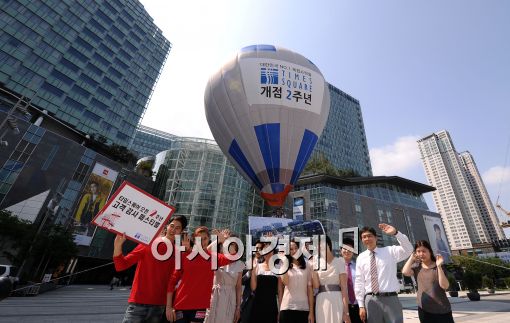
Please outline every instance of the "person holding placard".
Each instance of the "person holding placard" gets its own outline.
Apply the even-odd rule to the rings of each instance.
[[[136,264],[137,267],[128,303],[129,304],[125,313],[123,323],[146,322],[160,322],[164,312],[166,301],[166,287],[171,276],[175,268],[175,249],[172,253],[172,256],[166,260],[162,261],[155,258],[152,252],[151,247],[140,244],[131,252],[127,256],[123,256],[122,247],[126,239],[125,235],[117,235],[114,242],[114,248],[113,259],[116,271],[123,271]],[[165,238],[171,241],[173,246],[176,235],[180,235],[187,225],[187,219],[183,216],[179,215],[172,217],[166,229]],[[159,243],[157,250],[160,255],[166,254],[167,250],[167,244],[163,243]]]

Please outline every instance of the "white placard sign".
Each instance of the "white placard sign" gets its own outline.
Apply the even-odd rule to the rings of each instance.
[[[292,108],[300,109],[320,114],[322,107],[322,103],[324,91],[324,78],[317,72],[303,66],[281,60],[262,58],[248,58],[239,61],[247,102],[251,105],[255,104],[262,105],[281,105]]]
[[[50,274],[45,274],[43,277],[43,278],[41,282],[44,283],[49,282],[51,280],[52,276],[51,272]]]
[[[158,236],[166,223],[176,209],[159,200],[133,185],[127,182],[124,182],[94,219],[92,223],[109,231],[118,234],[125,233],[127,238],[136,242],[148,245]]]

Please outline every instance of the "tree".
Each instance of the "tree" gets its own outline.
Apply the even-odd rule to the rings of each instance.
[[[464,274],[463,281],[465,285],[466,288],[471,292],[475,292],[482,287],[482,276],[480,272],[474,271],[466,271]]]
[[[493,289],[495,284],[494,283],[493,279],[485,275],[485,276],[482,277],[482,285],[487,288],[489,289]]]
[[[24,253],[28,251],[30,244],[31,238],[35,234],[36,230],[35,226],[30,222],[25,220],[21,220],[17,217],[11,214],[11,212],[4,210],[0,210],[0,250],[2,250],[2,255],[6,257],[12,264],[19,266],[23,260]]]
[[[27,259],[31,260],[32,264],[45,262],[47,266],[54,267],[66,261],[77,254],[78,250],[74,242],[74,237],[72,232],[59,225],[53,226],[46,230],[42,230],[36,237],[37,227],[28,221],[22,220],[9,212],[4,210],[0,210],[0,250],[3,250],[2,254],[14,265],[19,266]],[[37,276],[37,272],[33,270],[23,270],[24,273],[31,273],[27,276]]]
[[[453,274],[449,273],[447,277],[449,284],[449,291],[458,291],[459,288],[456,280]]]
[[[492,279],[496,279],[504,277],[510,277],[510,265],[505,262],[499,258],[495,257],[480,258],[473,256],[460,256],[454,255],[452,258],[453,263],[461,267],[466,271],[471,271],[481,273],[483,273]],[[509,269],[501,268],[505,267]]]
[[[134,166],[138,159],[136,155],[126,147],[114,143],[108,144],[107,138],[101,135],[93,134],[89,140],[87,146],[92,149],[100,153],[104,154],[108,157],[120,163],[124,164],[128,166]]]
[[[31,252],[30,256],[39,261],[40,264],[45,263],[44,267],[42,267],[42,272],[47,268],[54,268],[67,261],[78,254],[78,249],[74,241],[73,232],[60,225],[55,226],[51,227],[50,232],[46,235],[39,235],[34,242],[34,246]],[[33,274],[37,275],[39,273],[35,272]]]
[[[332,176],[347,177],[355,177],[360,175],[352,169],[340,169],[335,167],[325,155],[321,152],[318,153],[313,155],[306,165],[303,171],[303,175],[318,174],[323,174]]]
[[[146,177],[150,177],[154,174],[152,170],[153,165],[153,161],[146,160],[138,163],[136,167],[136,170]]]

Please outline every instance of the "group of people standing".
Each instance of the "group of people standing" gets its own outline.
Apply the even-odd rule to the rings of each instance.
[[[411,256],[403,269],[403,274],[416,276],[418,283],[418,303],[421,322],[453,322],[448,300],[445,293],[448,284],[440,255],[435,258],[428,241],[417,241],[415,252],[407,237],[388,224],[378,225],[383,233],[395,236],[400,245],[378,248],[376,229],[365,227],[360,230],[361,239],[367,250],[361,253],[354,263],[353,240],[344,239],[340,257],[335,257],[330,237],[326,237],[326,249],[322,251],[320,260],[306,259],[300,249],[305,247],[294,241],[290,242],[290,253],[287,257],[289,268],[285,273],[277,274],[271,270],[271,261],[275,251],[260,253],[267,248],[267,243],[257,241],[252,270],[245,271],[244,262],[231,260],[221,252],[215,253],[214,243],[220,248],[224,241],[232,235],[228,230],[214,232],[218,238],[211,242],[209,228],[201,226],[194,230],[191,240],[184,232],[188,222],[184,216],[174,216],[168,224],[164,237],[173,243],[179,234],[185,250],[181,258],[180,269],[175,269],[175,253],[167,260],[157,260],[151,252],[151,247],[140,245],[127,255],[121,251],[126,236],[118,235],[115,240],[113,257],[116,270],[121,271],[137,263],[135,276],[123,322],[161,322],[194,323],[276,323],[403,322],[402,307],[397,296],[400,286],[397,277],[397,263]],[[210,258],[199,256],[191,260],[185,255],[193,250],[192,241],[200,245]],[[234,255],[238,252],[236,244],[230,244],[225,252]],[[211,268],[212,257],[217,257],[219,269],[214,272]],[[160,254],[166,254],[167,243],[156,246]],[[320,262],[319,270],[313,270],[316,261]]]

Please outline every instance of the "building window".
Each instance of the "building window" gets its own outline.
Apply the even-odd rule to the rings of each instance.
[[[58,97],[61,97],[64,93],[63,91],[50,84],[46,82],[45,82],[41,88],[49,93]]]
[[[64,58],[61,58],[60,63],[67,68],[74,72],[77,72],[81,69],[78,66],[68,60]]]
[[[68,53],[70,54],[79,60],[83,62],[87,62],[88,60],[88,59],[85,55],[81,53],[77,50],[74,48],[72,47],[68,49]]]

